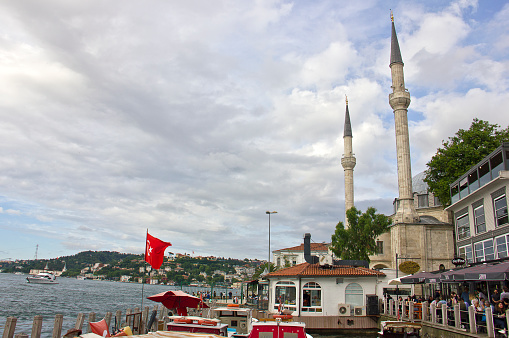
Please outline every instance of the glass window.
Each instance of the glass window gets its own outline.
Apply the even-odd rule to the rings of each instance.
[[[420,208],[429,207],[428,196],[427,194],[422,194],[424,195],[418,195],[418,207]]]
[[[489,167],[489,162],[486,162],[479,167],[479,176],[480,186],[482,186],[491,180],[490,172]]]
[[[282,282],[277,282],[275,289],[275,301],[276,307],[278,304],[282,304],[285,306],[295,307],[296,301],[296,288],[294,282]]]
[[[468,213],[467,213],[457,217],[456,222],[458,238],[459,240],[470,237],[470,229]]]
[[[479,188],[478,176],[477,169],[469,174],[468,179],[469,188],[470,192],[472,192]]]
[[[486,231],[485,217],[484,210],[484,206],[482,205],[480,206],[475,208],[474,211],[474,223],[476,231],[476,234],[481,233]]]
[[[496,222],[496,226],[500,226],[508,223],[508,218],[507,205],[506,198],[505,194],[501,196],[500,196],[495,199],[494,200],[494,206]]]
[[[434,198],[434,205],[436,206],[440,206],[441,204],[441,203],[438,197],[436,195]]]
[[[493,240],[489,239],[484,241],[480,242],[474,244],[475,256],[476,263],[477,262],[481,262],[494,259],[494,253]]]
[[[503,235],[505,236],[500,236],[495,239],[496,247],[497,258],[503,258],[508,257],[508,249],[509,235]]]
[[[304,285],[303,290],[303,306],[302,311],[309,312],[322,312],[322,308],[321,305],[322,301],[321,296],[321,287],[318,283],[314,282],[309,282]]]
[[[471,245],[466,245],[468,246],[460,247],[459,250],[459,256],[465,259],[466,259],[467,262],[472,263],[473,263],[472,249]]]
[[[467,178],[465,178],[461,180],[459,185],[460,195],[460,199],[463,198],[469,194],[468,187],[468,182]]]
[[[491,176],[494,178],[498,176],[499,171],[503,169],[503,159],[502,152],[500,152],[492,157],[490,160],[491,172],[492,170]]]
[[[376,253],[379,254],[383,254],[383,241],[376,241]]]
[[[451,187],[451,199],[452,203],[453,203],[459,200],[459,185],[457,184]]]
[[[363,306],[363,291],[362,286],[357,283],[349,283],[345,290],[345,303],[348,304],[356,306]]]

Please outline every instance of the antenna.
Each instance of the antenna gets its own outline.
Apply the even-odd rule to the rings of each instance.
[[[37,260],[38,250],[38,243],[36,246],[35,257],[34,255],[34,260]]]

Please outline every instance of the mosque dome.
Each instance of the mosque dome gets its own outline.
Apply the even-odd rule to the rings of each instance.
[[[413,191],[414,193],[423,194],[427,193],[428,189],[428,186],[424,179],[426,175],[424,170],[416,175],[412,178],[412,185]]]

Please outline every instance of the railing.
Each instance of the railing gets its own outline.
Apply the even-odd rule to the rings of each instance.
[[[148,306],[141,312],[138,307],[133,310],[127,309],[125,317],[122,317],[122,311],[118,310],[115,314],[114,323],[111,323],[113,313],[107,312],[104,318],[109,328],[119,329],[126,326],[130,326],[135,334],[142,334],[148,331],[157,331],[160,320],[165,324],[167,311],[165,307],[159,304],[154,306],[153,311],[159,312],[156,317],[159,320],[154,320],[150,328],[147,328],[150,310]],[[7,317],[3,333],[2,338],[29,338],[40,338],[43,324],[43,317],[37,314],[34,318],[30,335],[23,333],[15,333],[17,321],[17,317]],[[85,319],[85,313],[78,314],[75,324],[73,329],[91,332],[90,327],[88,323],[96,321],[96,314],[92,312],[88,314],[87,330],[83,330]],[[63,318],[63,314],[56,314],[54,321],[51,338],[61,338],[66,332],[62,333]]]
[[[445,304],[438,304],[438,307],[435,303],[429,304],[426,302],[420,303],[395,301],[391,299],[388,301],[384,298],[382,308],[382,313],[387,315],[396,317],[399,320],[406,320],[412,322],[421,322],[424,324],[430,324],[435,327],[443,327],[449,329],[464,331],[475,334],[480,333],[485,333],[489,337],[495,337],[495,330],[501,330],[505,327],[509,327],[509,310],[506,311],[505,317],[500,317],[492,314],[492,307],[487,307],[484,312],[479,312],[472,306],[462,310],[459,304],[449,307]]]

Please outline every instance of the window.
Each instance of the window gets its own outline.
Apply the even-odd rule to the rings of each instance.
[[[418,208],[420,208],[429,207],[428,196],[427,194],[422,194],[424,195],[418,195]]]
[[[460,195],[460,199],[463,198],[469,194],[468,187],[468,180],[469,179],[465,178],[461,180],[459,184]]]
[[[383,241],[376,241],[376,254],[378,254],[382,255],[383,253]]]
[[[453,203],[459,200],[459,185],[457,184],[451,187],[451,202]]]
[[[496,248],[497,258],[503,258],[508,257],[508,251],[509,235],[502,235],[504,236],[497,237],[495,240]]]
[[[497,226],[500,226],[508,223],[508,218],[507,205],[506,198],[505,194],[503,195],[498,197],[494,199],[494,206],[495,216],[496,220],[495,221]]]
[[[460,247],[459,250],[459,256],[465,259],[467,262],[472,263],[473,263],[472,248],[470,245],[466,245],[468,246]]]
[[[479,188],[478,176],[477,169],[469,174],[468,179],[469,188],[470,192],[472,192]]]
[[[490,160],[490,165],[492,173],[492,178],[493,178],[497,177],[499,172],[503,169],[503,157],[502,152],[500,152],[492,157]]]
[[[439,206],[442,205],[438,197],[436,195],[434,198],[434,204],[435,206]]]
[[[484,241],[480,242],[474,244],[475,256],[475,261],[477,262],[481,262],[494,259],[494,253],[493,240],[489,239]]]
[[[479,174],[480,186],[482,186],[491,180],[489,165],[488,161],[480,166],[479,167]]]
[[[470,237],[470,229],[468,213],[466,213],[462,215],[458,217],[457,216],[456,223],[458,237],[458,241],[459,240]]]
[[[296,300],[296,288],[293,282],[286,281],[277,282],[275,289],[275,310],[279,306],[277,305],[282,304],[286,307],[295,308]]]
[[[304,285],[303,290],[303,303],[302,312],[322,312],[322,308],[321,305],[322,301],[321,296],[321,287],[318,283],[314,282],[309,282]]]
[[[476,230],[476,234],[481,233],[486,231],[485,217],[484,212],[484,207],[485,206],[481,205],[475,208],[474,209],[474,225]]]
[[[345,303],[348,304],[355,306],[363,306],[363,291],[362,286],[357,283],[350,283],[345,289]]]

